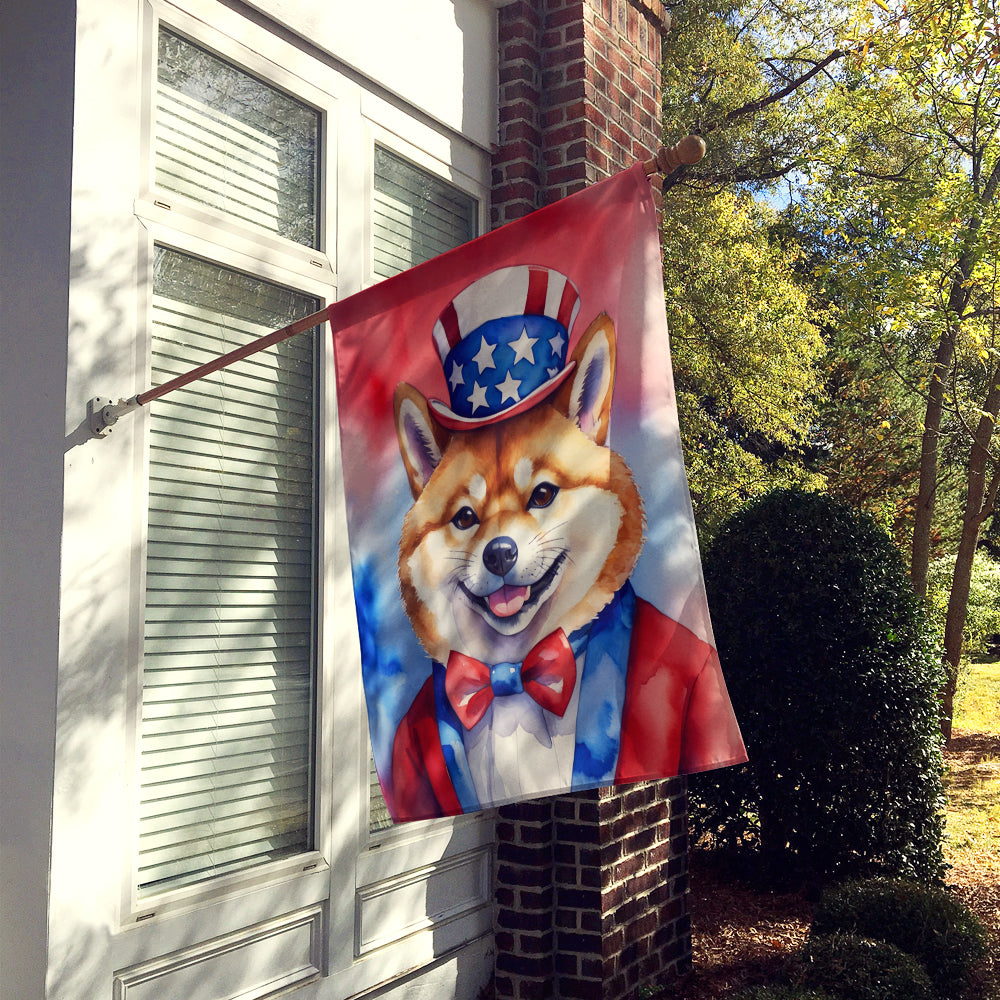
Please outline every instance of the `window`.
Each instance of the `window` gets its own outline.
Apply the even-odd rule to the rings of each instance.
[[[102,442],[90,439],[84,413],[89,399],[129,397],[244,342],[369,286],[374,280],[375,146],[381,160],[458,196],[458,243],[487,210],[496,16],[481,0],[463,0],[398,21],[370,11],[345,19],[321,0],[221,3],[216,0],[97,0],[81,7],[80,30],[54,55],[75,83],[72,185],[52,192],[60,205],[73,194],[66,326],[46,349],[66,383],[67,416],[62,533],[50,555],[59,557],[58,697],[52,733],[56,749],[49,852],[47,979],[55,993],[119,998],[278,996],[300,987],[317,1000],[381,993],[473,994],[487,976],[490,951],[492,817],[464,817],[370,834],[367,738],[337,433],[337,384],[328,324],[130,412]],[[442,40],[432,75],[412,93],[393,84],[410,73],[416,22]],[[416,215],[404,223],[423,240],[431,225],[415,194],[394,199]],[[397,269],[434,251],[414,245]]]
[[[325,999],[355,995],[467,945],[483,950],[491,924],[490,881],[492,820],[469,816],[392,830],[369,760],[340,468],[331,330],[325,324],[176,390],[136,414],[136,454],[144,491],[131,553],[138,584],[130,637],[139,668],[130,680],[134,781],[123,801],[131,823],[115,961],[124,992],[142,981],[185,996],[198,967],[229,970],[217,982],[268,984],[321,979]],[[144,268],[139,389],[159,384],[478,234],[490,168],[485,152],[384,97],[312,48],[211,0],[152,0],[148,17],[144,179],[136,200]]]
[[[183,885],[311,848],[312,728],[314,692],[315,415],[313,335],[306,333],[169,394],[151,410],[140,795],[139,894]],[[156,385],[317,309],[315,299],[159,246],[154,265],[152,376]]]
[[[229,216],[309,247],[318,247],[319,113],[240,69],[199,48],[163,26],[159,31],[155,122],[155,185],[221,211]]]
[[[141,722],[137,884],[139,899],[313,849],[313,757],[316,687],[317,345],[314,333],[301,334],[157,400],[149,415],[149,477]],[[319,113],[301,102],[161,26],[159,34],[153,158],[157,191],[175,193],[218,214],[221,221],[314,247],[319,236]],[[318,309],[316,297],[191,254],[157,244],[153,257],[151,379],[155,386]]]
[[[376,144],[374,160],[373,235],[373,273],[379,278],[390,277],[478,236],[477,202],[466,193]],[[392,822],[380,788],[373,758],[369,757],[369,830],[373,833],[391,826]]]
[[[381,146],[376,145],[374,164],[373,242],[374,272],[379,278],[389,277],[468,241],[477,235],[477,203],[468,194],[410,163]]]

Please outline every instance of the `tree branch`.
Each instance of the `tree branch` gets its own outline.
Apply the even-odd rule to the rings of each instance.
[[[773,104],[777,103],[824,70],[831,64],[847,55],[847,50],[835,49],[819,62],[814,65],[808,72],[794,79],[786,86],[775,92],[730,111],[717,123],[702,127],[701,134],[707,134],[739,118],[754,114]]]

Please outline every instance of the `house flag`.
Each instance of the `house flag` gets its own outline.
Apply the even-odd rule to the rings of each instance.
[[[383,794],[396,822],[457,814],[537,796],[711,769],[742,762],[746,755],[713,643],[674,404],[655,208],[648,179],[639,165],[331,306],[349,546],[372,748]]]

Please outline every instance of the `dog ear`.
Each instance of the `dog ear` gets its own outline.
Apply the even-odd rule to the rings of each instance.
[[[418,497],[440,461],[449,437],[448,431],[435,421],[429,410],[425,397],[416,389],[406,383],[399,383],[394,394],[394,409],[396,430],[401,454],[406,470],[413,499]]]
[[[572,358],[577,364],[573,375],[561,389],[556,399],[557,408],[577,424],[584,433],[601,446],[605,443],[609,427],[616,358],[616,341],[613,323],[607,313],[601,313],[593,321],[583,335],[573,351]]]

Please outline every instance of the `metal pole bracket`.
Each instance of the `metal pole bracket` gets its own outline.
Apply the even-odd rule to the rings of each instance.
[[[129,399],[119,399],[117,403],[108,398],[97,396],[87,401],[87,414],[88,422],[92,435],[99,438],[104,438],[109,434],[120,416],[140,406],[135,396]]]

